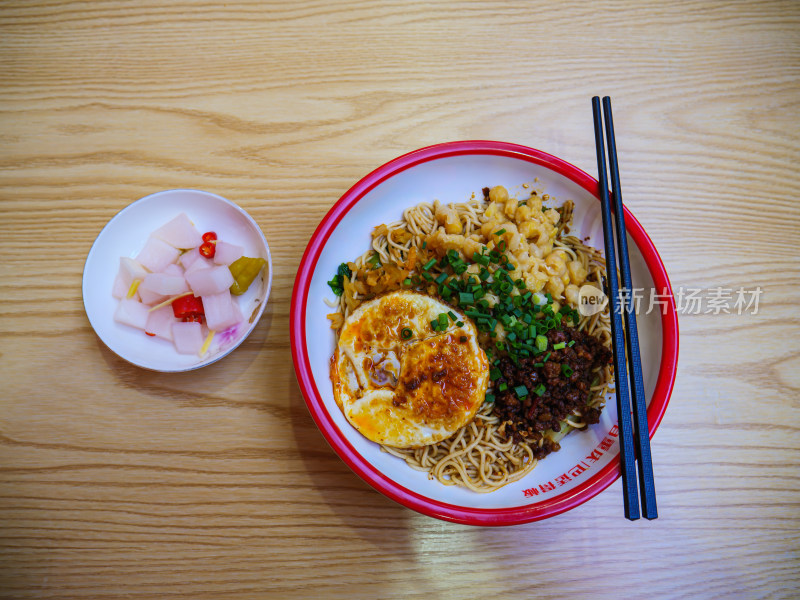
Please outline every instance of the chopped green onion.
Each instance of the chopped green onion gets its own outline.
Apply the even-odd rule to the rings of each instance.
[[[465,313],[468,316],[472,318],[491,318],[491,315],[487,313],[479,312],[481,311],[466,310]]]
[[[564,342],[560,342],[562,343],[558,343],[553,346],[553,349],[556,350],[564,349],[566,347],[566,343]]]
[[[447,327],[449,323],[448,319],[448,315],[445,313],[440,313],[438,316],[438,321],[440,328],[444,329],[447,328]]]
[[[413,332],[410,328],[406,327],[401,330],[401,338],[405,340],[409,339],[413,336]]]
[[[475,262],[480,264],[484,266],[489,266],[490,262],[489,256],[481,254],[474,252],[472,257]]]
[[[495,402],[495,398],[494,394],[488,393],[485,396],[485,402],[488,403],[493,403]]]
[[[406,278],[403,282],[404,285],[412,285],[412,281],[410,278]]]
[[[566,364],[562,364],[561,367],[561,371],[564,376],[568,378],[572,376],[574,372],[572,368],[568,365]]]
[[[550,352],[548,352],[543,359],[543,362],[547,362],[552,353]]]
[[[544,366],[544,363],[538,362],[536,363],[534,363],[534,367],[536,367],[540,368]]]
[[[501,377],[501,373],[499,369],[495,368],[494,368],[490,370],[490,380],[495,381]]]
[[[376,268],[382,266],[382,262],[381,262],[379,254],[375,253],[366,261],[373,267],[371,268]]]
[[[462,327],[464,326],[464,322],[459,320],[456,323],[458,327]]]
[[[431,326],[434,331],[438,331],[439,329],[439,324],[438,320],[434,319],[435,320],[430,321]]]
[[[539,385],[534,391],[537,395],[541,397],[545,392],[546,390],[546,386],[545,388],[544,384],[539,384]]]
[[[429,281],[433,281],[434,279],[433,275],[427,272],[425,272],[421,274],[425,279]]]
[[[536,347],[539,352],[544,352],[547,348],[548,343],[547,338],[541,335],[537,335],[535,342],[536,342]]]
[[[514,390],[518,398],[523,398],[527,396],[529,392],[528,391],[527,387],[525,385],[515,386]]]
[[[422,248],[422,249],[426,249],[427,245],[427,241],[423,241]]]
[[[507,383],[503,382],[499,384],[498,389],[500,391],[506,391],[508,386],[507,387]]]
[[[435,282],[438,284],[442,284],[447,279],[447,275],[446,273],[442,273],[437,277],[435,278]]]
[[[464,292],[460,292],[459,295],[459,302],[462,304],[470,304],[474,303],[474,295],[471,293]]]
[[[438,261],[434,258],[433,258],[428,261],[423,267],[424,272],[425,271],[429,271],[436,263]]]
[[[467,336],[460,336],[460,342],[463,343],[467,342],[468,339]]]
[[[494,235],[501,235],[505,233],[506,233],[506,229],[503,228],[494,233]]]
[[[575,345],[575,340],[571,340],[567,345],[569,346],[567,347],[571,347]]]

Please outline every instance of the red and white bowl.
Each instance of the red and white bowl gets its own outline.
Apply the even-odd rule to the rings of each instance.
[[[352,470],[381,493],[410,508],[436,518],[473,525],[510,525],[544,519],[571,509],[599,493],[620,477],[616,403],[610,396],[600,422],[581,432],[572,432],[561,443],[561,450],[545,458],[526,478],[484,495],[454,486],[446,486],[411,468],[362,436],[348,423],[335,403],[329,375],[329,361],[335,347],[335,338],[326,315],[333,310],[322,300],[334,298],[327,284],[341,262],[353,260],[370,247],[372,227],[401,219],[403,210],[422,202],[464,202],[487,186],[503,185],[513,194],[528,195],[522,184],[532,185],[560,202],[570,199],[576,203],[572,231],[602,251],[602,228],[597,180],[572,165],[538,150],[503,142],[467,141],[435,145],[398,157],[364,177],[337,201],[314,232],[302,259],[294,286],[291,310],[291,345],[297,378],[312,417],[331,446]],[[674,383],[678,351],[678,324],[670,284],[661,259],[641,224],[626,210],[626,220],[634,288],[644,289],[638,321],[651,438],[657,428],[666,409]]]

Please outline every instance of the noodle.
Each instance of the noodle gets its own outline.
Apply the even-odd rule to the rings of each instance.
[[[471,257],[474,247],[494,248],[497,243],[507,243],[509,259],[519,266],[528,286],[551,291],[553,297],[577,309],[576,285],[564,287],[565,265],[569,265],[567,280],[590,283],[602,291],[606,263],[598,250],[584,245],[577,237],[564,235],[574,207],[570,201],[557,210],[542,207],[542,199],[534,192],[524,205],[507,196],[504,188],[493,188],[488,198],[449,205],[423,203],[405,210],[401,221],[376,227],[373,232],[372,249],[348,264],[352,274],[344,282],[337,313],[328,316],[337,331],[349,314],[365,300],[383,292],[401,288],[415,268],[424,264],[439,251],[455,248],[465,256]],[[528,474],[537,464],[532,444],[504,435],[505,424],[493,412],[494,404],[483,404],[473,420],[448,439],[424,447],[404,449],[381,445],[382,450],[404,460],[411,467],[446,485],[459,485],[480,493],[491,492]],[[598,338],[607,347],[612,346],[608,308],[600,313],[581,317],[575,328]],[[607,366],[596,370],[588,408],[603,408],[613,380],[612,368]],[[577,409],[565,419],[559,432],[548,431],[546,435],[556,442],[572,430],[586,427],[582,414]],[[435,295],[436,287],[420,280],[413,289]],[[482,346],[489,337],[483,334]],[[376,268],[374,254],[381,266]],[[502,330],[496,339],[503,339]]]

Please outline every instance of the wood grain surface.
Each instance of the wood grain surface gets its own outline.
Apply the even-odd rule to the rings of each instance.
[[[291,2],[76,2],[31,0],[0,5],[0,598],[144,598],[798,598],[800,583],[800,292],[800,175],[800,5],[796,2],[438,2],[360,0]],[[620,482],[570,513],[524,526],[496,529],[449,524],[414,513],[381,496],[355,476],[331,450],[309,416],[292,370],[288,321],[292,284],[306,242],[330,206],[361,176],[399,154],[430,144],[459,139],[498,139],[537,147],[596,174],[590,103],[592,94],[613,96],[625,200],[653,237],[676,289],[763,289],[757,314],[681,313],[681,357],[672,401],[652,444],[661,517],[653,522],[623,519]],[[178,187],[200,188],[231,198],[257,219],[271,245],[275,264],[273,293],[264,317],[246,343],[222,362],[192,374],[156,374],[130,366],[105,349],[88,324],[81,298],[82,269],[89,247],[105,223],[125,205],[151,192]]]

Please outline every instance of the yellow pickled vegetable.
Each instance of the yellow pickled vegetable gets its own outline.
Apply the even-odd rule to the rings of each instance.
[[[242,256],[231,264],[229,268],[234,279],[234,283],[231,285],[230,290],[233,295],[239,295],[244,294],[266,263],[266,260],[262,258],[253,258]]]

